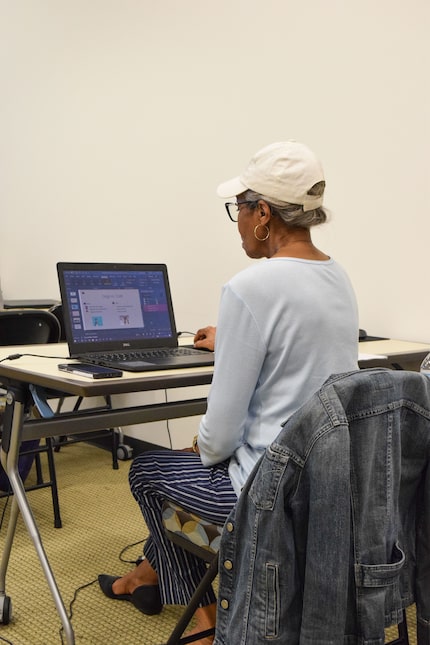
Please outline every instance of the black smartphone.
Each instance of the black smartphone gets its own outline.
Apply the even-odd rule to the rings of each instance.
[[[59,370],[94,379],[113,378],[122,376],[122,371],[117,369],[96,365],[81,363],[68,363],[66,364],[58,364],[58,368]]]

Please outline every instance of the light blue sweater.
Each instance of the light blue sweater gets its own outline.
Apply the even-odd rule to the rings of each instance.
[[[216,338],[214,375],[208,399],[207,411],[200,424],[198,443],[202,462],[208,466],[230,458],[229,472],[234,489],[238,495],[251,471],[267,446],[280,432],[281,424],[317,390],[331,374],[358,369],[358,316],[355,296],[346,272],[334,261],[314,261],[292,258],[274,258],[259,262],[239,273],[224,286],[221,299]]]

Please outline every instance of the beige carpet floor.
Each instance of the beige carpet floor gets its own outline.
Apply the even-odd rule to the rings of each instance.
[[[132,546],[120,557],[123,548],[145,538],[147,532],[138,508],[129,491],[127,478],[130,462],[120,462],[118,471],[112,470],[110,453],[82,442],[62,448],[55,456],[59,486],[60,505],[63,524],[61,529],[54,529],[51,497],[49,488],[30,492],[28,497],[42,537],[44,547],[68,612],[77,589],[96,580],[98,573],[122,575],[135,565],[122,560],[135,561],[142,552],[142,544]],[[13,617],[9,625],[0,625],[0,645],[4,639],[14,645],[58,645],[63,642],[60,633],[61,623],[33,546],[20,517],[6,580],[6,593],[12,599]],[[79,590],[72,607],[72,620],[76,645],[160,645],[165,643],[181,611],[178,607],[165,607],[159,616],[146,617],[129,604],[110,600],[104,597],[96,583]],[[387,639],[395,639],[397,629],[387,630]],[[0,549],[4,543],[5,525],[0,529]],[[414,625],[413,607],[408,611],[409,625]],[[410,645],[416,644],[416,636],[411,629]],[[7,501],[3,497],[0,501],[0,515]]]

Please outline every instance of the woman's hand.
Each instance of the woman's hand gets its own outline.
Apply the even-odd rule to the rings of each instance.
[[[207,326],[197,331],[194,338],[194,346],[198,349],[207,349],[214,352],[216,331],[216,327],[212,326]]]

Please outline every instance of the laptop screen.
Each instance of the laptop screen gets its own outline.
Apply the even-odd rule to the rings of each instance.
[[[59,278],[67,340],[78,351],[86,351],[113,350],[126,347],[137,348],[153,347],[163,345],[176,346],[177,339],[166,265],[155,265],[59,263],[57,266]]]

